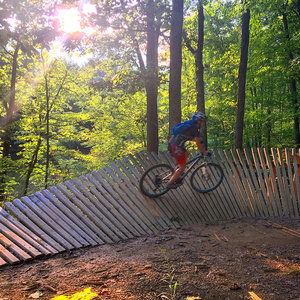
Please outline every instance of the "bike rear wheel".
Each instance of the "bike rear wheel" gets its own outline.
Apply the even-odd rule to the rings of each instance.
[[[167,184],[172,175],[174,171],[172,167],[166,164],[160,164],[152,167],[147,170],[142,176],[140,180],[139,186],[142,193],[147,196],[153,198],[158,197],[164,194],[168,191]]]
[[[224,174],[223,170],[220,165],[213,163],[205,163],[200,166],[192,173],[190,181],[192,186],[196,191],[204,193],[209,192],[217,188],[221,183],[223,179],[224,175]]]

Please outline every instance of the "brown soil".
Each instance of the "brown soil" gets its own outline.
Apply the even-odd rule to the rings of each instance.
[[[96,299],[160,299],[160,293],[169,291],[167,285],[161,280],[166,276],[164,255],[158,248],[166,249],[170,260],[175,270],[175,280],[181,284],[177,289],[176,299],[185,299],[189,296],[201,297],[202,300],[213,299],[252,299],[249,293],[251,291],[264,300],[300,299],[300,221],[291,221],[243,220],[210,224],[206,224],[184,227],[178,230],[169,230],[150,237],[144,237],[112,245],[107,245],[82,249],[27,263],[21,265],[5,267],[0,272],[0,299],[31,299],[30,295],[39,290],[43,295],[38,299],[48,299],[61,294],[70,295],[90,287],[99,295]]]

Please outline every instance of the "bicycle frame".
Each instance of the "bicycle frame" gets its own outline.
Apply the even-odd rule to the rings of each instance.
[[[187,166],[190,165],[186,170],[183,175],[182,179],[184,179],[190,171],[199,161],[200,160],[204,157],[202,154],[198,154],[198,155],[191,159],[187,161]]]

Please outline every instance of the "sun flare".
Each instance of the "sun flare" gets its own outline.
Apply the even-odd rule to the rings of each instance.
[[[91,21],[91,16],[96,13],[96,7],[91,4],[84,4],[84,5],[73,7],[69,7],[59,8],[56,14],[57,30],[64,33],[68,34],[79,33],[84,33],[89,35],[95,31],[95,27]]]

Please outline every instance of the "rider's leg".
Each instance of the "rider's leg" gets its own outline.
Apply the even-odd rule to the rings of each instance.
[[[180,176],[182,173],[183,175],[186,165],[186,161],[189,154],[186,150],[179,161],[179,159],[175,159],[177,160],[177,168],[174,173],[172,177],[170,179],[168,183],[168,185],[170,185],[176,181]]]

